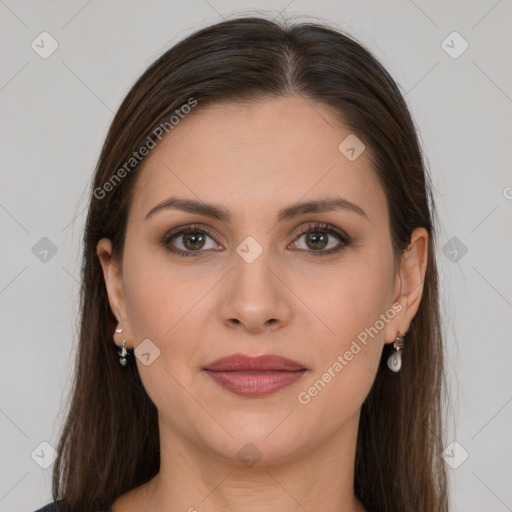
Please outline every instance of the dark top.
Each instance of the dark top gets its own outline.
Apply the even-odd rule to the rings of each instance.
[[[36,512],[66,512],[66,510],[60,505],[60,501],[55,502],[55,501],[35,511]],[[111,508],[107,511],[89,510],[79,511],[82,512],[111,512]]]
[[[53,502],[41,508],[34,512],[61,512],[61,510],[59,506],[58,507],[58,502]]]
[[[56,502],[53,502],[41,508],[34,512],[58,512],[59,510],[57,505]]]

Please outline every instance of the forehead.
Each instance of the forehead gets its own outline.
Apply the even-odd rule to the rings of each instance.
[[[137,217],[143,215],[156,203],[171,195],[198,199],[207,202],[224,203],[235,211],[245,212],[255,207],[261,212],[266,208],[273,209],[300,200],[339,195],[359,204],[370,215],[382,216],[385,205],[385,197],[372,168],[367,149],[354,160],[350,160],[339,148],[340,144],[353,134],[341,124],[339,117],[326,105],[292,96],[272,99],[250,104],[214,104],[201,108],[200,102],[195,110],[181,121],[146,158],[135,187],[131,209]]]

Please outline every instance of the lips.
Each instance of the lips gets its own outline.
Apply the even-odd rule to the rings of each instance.
[[[234,371],[246,371],[262,372],[269,371],[297,371],[306,369],[302,364],[290,359],[275,355],[268,354],[256,357],[247,356],[242,354],[236,354],[216,360],[205,367],[206,370],[223,372]]]
[[[308,371],[302,364],[287,358],[268,354],[256,358],[239,354],[234,355],[219,359],[204,368],[205,372],[221,387],[235,394],[250,397],[257,397],[269,395],[297,381]]]

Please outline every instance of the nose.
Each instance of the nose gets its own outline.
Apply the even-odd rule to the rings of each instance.
[[[267,331],[276,331],[289,323],[292,313],[290,301],[291,293],[283,282],[287,282],[285,276],[281,276],[277,265],[268,257],[267,252],[263,252],[254,262],[249,263],[237,255],[234,255],[234,267],[224,282],[223,298],[220,310],[222,322],[230,328],[255,334]]]

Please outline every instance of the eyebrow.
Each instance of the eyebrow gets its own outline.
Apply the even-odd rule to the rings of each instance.
[[[356,213],[368,219],[367,215],[361,207],[341,197],[335,197],[331,198],[319,199],[299,203],[280,209],[277,216],[278,221],[290,220],[305,214],[314,213],[322,213],[335,210],[340,209]],[[227,209],[220,205],[210,204],[196,200],[174,197],[170,197],[149,210],[145,217],[146,220],[162,210],[169,209],[176,209],[216,219],[228,223],[231,219],[231,213]]]

